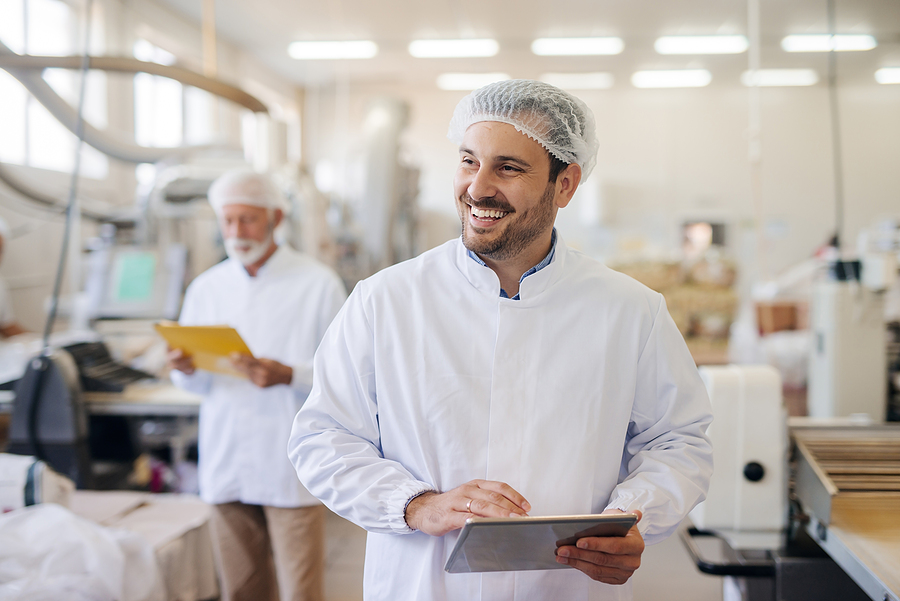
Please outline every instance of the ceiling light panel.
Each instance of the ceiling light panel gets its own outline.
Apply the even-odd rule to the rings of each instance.
[[[887,67],[885,68],[881,68],[876,71],[875,76],[876,81],[881,84],[900,84],[900,67]]]
[[[700,69],[681,69],[677,70],[648,70],[635,72],[631,78],[632,84],[639,88],[669,88],[704,87],[711,82],[711,74],[708,70]]]
[[[622,39],[617,37],[592,37],[590,38],[540,38],[533,41],[531,47],[533,53],[540,56],[572,56],[595,55],[615,55],[621,53],[625,47]]]
[[[540,76],[540,80],[551,85],[568,90],[585,90],[608,89],[613,86],[614,79],[612,74],[604,72],[588,72],[584,73],[546,73]]]
[[[455,39],[451,40],[415,40],[408,45],[409,54],[417,58],[475,57],[488,57],[496,55],[499,50],[499,43],[493,39]]]
[[[327,60],[350,59],[364,59],[371,58],[377,55],[378,47],[373,41],[357,40],[355,41],[302,41],[294,42],[289,45],[288,54],[293,58],[300,60]]]
[[[705,36],[662,36],[655,41],[654,48],[659,54],[670,55],[724,54],[739,54],[745,52],[748,48],[748,39],[742,35],[709,35]]]
[[[788,35],[782,39],[781,46],[786,52],[816,52],[843,51],[864,51],[873,49],[878,45],[876,40],[872,35],[840,34],[802,34],[800,35]]]
[[[815,85],[819,80],[819,75],[814,69],[761,69],[756,71],[745,71],[740,78],[744,86],[777,87],[808,86]]]
[[[495,82],[509,80],[510,76],[505,73],[445,73],[438,76],[437,83],[438,87],[443,90],[473,90]]]

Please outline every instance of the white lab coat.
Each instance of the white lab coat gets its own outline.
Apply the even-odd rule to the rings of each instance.
[[[4,279],[0,277],[0,326],[5,326],[13,324],[16,320],[13,308],[12,301],[8,285]]]
[[[499,298],[500,283],[494,272],[469,258],[460,240],[449,242],[412,260],[387,269],[360,283],[326,334],[316,355],[314,388],[294,423],[288,452],[304,484],[331,509],[368,530],[364,585],[366,600],[419,600],[630,599],[632,587],[600,585],[574,569],[476,574],[448,574],[442,571],[459,531],[438,538],[410,531],[404,519],[405,503],[417,492],[429,489],[445,491],[476,478],[507,482],[531,503],[534,516],[598,513],[607,508],[644,511],[640,528],[648,544],[664,539],[705,495],[712,469],[710,441],[705,433],[711,418],[709,400],[686,345],[666,310],[663,296],[567,247],[560,237],[552,263],[520,283],[520,301]]]
[[[229,325],[236,329],[256,357],[274,359],[293,368],[292,385],[278,385],[262,389],[245,380],[200,370],[189,376],[177,371],[172,371],[172,380],[176,385],[204,396],[199,419],[199,482],[201,498],[208,503],[240,502],[281,507],[300,507],[319,503],[301,485],[285,453],[293,418],[305,400],[312,385],[312,358],[326,329],[346,298],[344,286],[336,274],[307,255],[300,254],[286,246],[281,246],[252,278],[238,261],[229,259],[213,267],[196,278],[187,289],[180,319],[181,325]]]

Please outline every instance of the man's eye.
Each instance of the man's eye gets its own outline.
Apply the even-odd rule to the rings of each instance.
[[[509,172],[519,172],[522,170],[518,168],[511,165],[502,165],[501,170]]]

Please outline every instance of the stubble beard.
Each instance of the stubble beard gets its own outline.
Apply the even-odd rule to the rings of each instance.
[[[536,206],[519,214],[518,219],[506,227],[500,235],[491,239],[483,239],[469,234],[473,232],[477,234],[487,232],[488,230],[471,226],[469,219],[471,210],[465,200],[474,201],[466,194],[460,197],[458,205],[462,227],[462,241],[466,248],[482,257],[497,261],[504,261],[515,257],[525,251],[551,227],[554,219],[553,210],[553,202],[555,195],[555,186],[553,182],[549,182]],[[476,203],[479,208],[500,208],[499,204],[492,196]]]

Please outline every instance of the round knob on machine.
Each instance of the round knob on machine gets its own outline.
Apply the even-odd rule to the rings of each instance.
[[[765,468],[759,462],[749,462],[744,467],[743,473],[745,478],[752,482],[758,482],[765,476]]]

